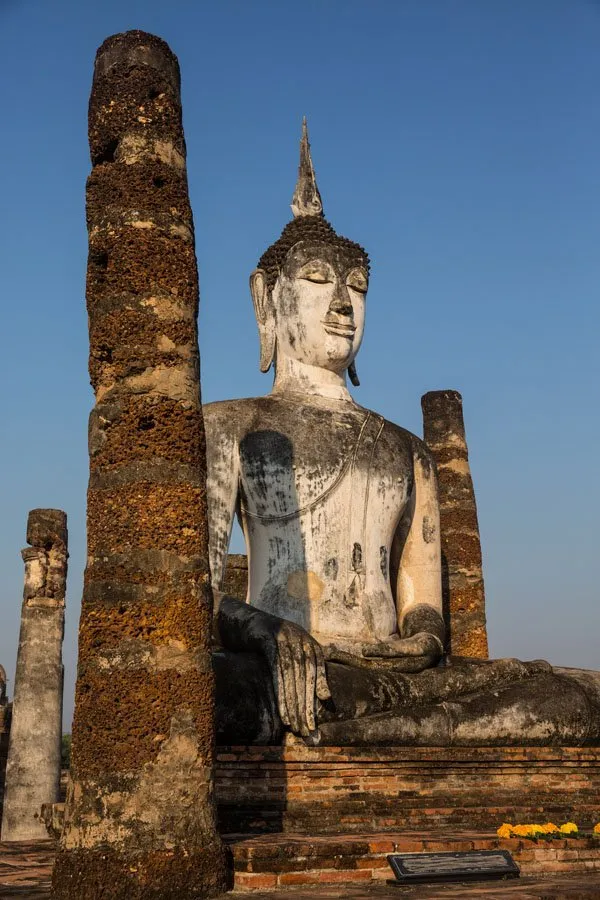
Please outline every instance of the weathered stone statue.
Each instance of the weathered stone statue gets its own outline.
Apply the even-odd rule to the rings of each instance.
[[[216,633],[222,650],[214,655],[217,678],[217,736],[223,742],[275,742],[286,729],[314,743],[579,743],[600,741],[600,678],[591,673],[560,674],[545,662],[523,663],[511,659],[440,667],[445,641],[441,593],[439,509],[435,465],[427,447],[419,438],[355,403],[345,380],[358,384],[355,361],[363,336],[369,273],[369,257],[359,245],[338,235],[324,218],[304,124],[298,182],[292,204],[294,217],[251,275],[250,284],[259,331],[261,371],[276,367],[273,389],[269,396],[208,404],[204,409],[208,454],[211,565],[214,588],[222,584],[233,517],[237,513],[245,535],[250,562],[247,603],[216,592]]]

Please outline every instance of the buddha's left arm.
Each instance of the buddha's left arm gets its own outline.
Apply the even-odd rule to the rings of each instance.
[[[414,456],[414,481],[412,494],[406,511],[398,530],[398,539],[402,544],[396,586],[396,602],[400,637],[405,639],[424,634],[432,636],[438,649],[438,656],[442,654],[445,640],[445,632],[442,609],[441,551],[439,506],[436,467],[430,453],[423,443],[415,441]]]

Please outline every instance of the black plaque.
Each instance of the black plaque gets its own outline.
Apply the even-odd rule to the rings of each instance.
[[[481,881],[493,879],[519,878],[520,870],[509,852],[504,850],[452,852],[425,852],[392,854],[387,857],[397,881],[389,883],[396,884],[422,883],[429,882],[452,882]]]

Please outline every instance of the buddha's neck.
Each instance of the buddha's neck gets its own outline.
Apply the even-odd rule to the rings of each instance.
[[[284,355],[278,354],[276,366],[276,372],[272,390],[272,394],[283,394],[288,393],[313,395],[335,400],[354,402],[348,390],[346,383],[346,372],[339,374],[317,366],[313,366]]]

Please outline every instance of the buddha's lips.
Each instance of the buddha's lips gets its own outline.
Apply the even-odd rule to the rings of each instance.
[[[340,321],[329,318],[324,318],[322,323],[326,331],[331,334],[347,337],[353,337],[356,331],[356,326],[350,321]]]

